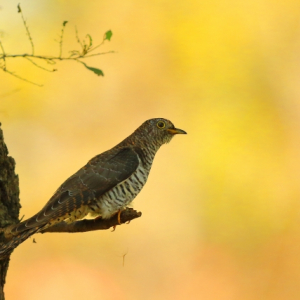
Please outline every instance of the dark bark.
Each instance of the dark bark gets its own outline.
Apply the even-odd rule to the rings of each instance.
[[[15,173],[15,162],[13,158],[8,155],[8,151],[6,146],[4,142],[3,133],[0,127],[0,227],[3,228],[10,225],[18,223],[18,219],[20,207],[19,192],[19,182],[18,177]],[[5,259],[0,261],[0,300],[4,300],[4,294],[3,290],[5,282],[7,272],[9,264],[9,256]],[[4,242],[3,232],[0,236],[0,243]]]

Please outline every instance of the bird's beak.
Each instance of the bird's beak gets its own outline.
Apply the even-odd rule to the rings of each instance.
[[[171,129],[167,129],[168,132],[175,135],[176,134],[187,134],[185,131],[177,128],[173,128]]]

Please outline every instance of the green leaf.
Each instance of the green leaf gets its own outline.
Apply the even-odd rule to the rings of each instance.
[[[20,4],[17,5],[18,13],[21,13],[22,11],[20,5]]]
[[[95,68],[87,66],[86,64],[80,61],[86,68],[93,72],[97,75],[100,76],[104,76],[104,72],[103,74],[102,70]]]
[[[89,47],[93,46],[92,45],[92,41],[93,43],[92,37],[88,34],[85,36],[89,38]]]
[[[113,34],[111,30],[110,30],[106,32],[105,35],[104,40],[106,40],[110,41],[111,38]]]
[[[63,27],[66,26],[66,25],[68,22],[69,21],[64,21],[63,23]]]

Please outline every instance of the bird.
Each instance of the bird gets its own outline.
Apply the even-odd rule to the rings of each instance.
[[[61,185],[42,209],[36,214],[28,219],[9,227],[9,232],[13,237],[9,242],[0,246],[0,259],[8,255],[21,243],[32,235],[61,222],[71,223],[84,218],[88,215],[97,218],[109,219],[116,214],[118,214],[128,206],[138,194],[146,183],[155,155],[161,146],[170,142],[173,137],[177,134],[187,134],[184,130],[175,127],[171,121],[163,118],[154,118],[146,121],[130,135],[114,147],[96,156],[69,178]]]

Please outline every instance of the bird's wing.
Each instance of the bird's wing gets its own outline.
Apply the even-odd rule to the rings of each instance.
[[[112,149],[97,156],[92,159],[82,168],[64,182],[47,203],[41,211],[29,219],[22,222],[12,229],[12,233],[21,232],[36,227],[42,227],[49,222],[65,215],[79,208],[83,205],[88,205],[95,198],[97,198],[112,188],[132,175],[138,167],[139,161],[138,155],[133,148],[123,147],[124,148]]]

